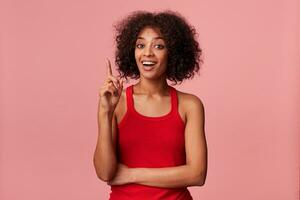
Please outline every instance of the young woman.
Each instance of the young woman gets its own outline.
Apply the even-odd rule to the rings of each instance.
[[[207,149],[204,126],[205,117],[203,103],[197,96],[176,90],[173,86],[167,84],[167,80],[177,83],[194,76],[194,72],[198,72],[201,60],[200,56],[202,51],[195,38],[196,32],[194,28],[188,24],[184,18],[176,12],[168,11],[155,13],[138,11],[133,13],[116,25],[116,63],[118,67],[119,77],[113,76],[111,66],[108,59],[108,76],[99,92],[98,123],[99,128],[97,145],[94,155],[94,164],[97,176],[111,186],[110,200],[188,200],[193,199],[186,187],[190,186],[202,186],[205,182],[207,171]],[[137,83],[129,86],[123,90],[123,77],[138,79]]]

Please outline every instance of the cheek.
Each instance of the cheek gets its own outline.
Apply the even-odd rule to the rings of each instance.
[[[166,63],[168,58],[167,57],[167,53],[165,53],[161,55],[161,59],[163,63]]]
[[[138,57],[142,55],[143,54],[143,50],[135,48],[134,53],[136,57]]]
[[[135,50],[135,52],[134,53],[136,62],[138,62],[139,58],[138,60],[139,56],[139,52]]]

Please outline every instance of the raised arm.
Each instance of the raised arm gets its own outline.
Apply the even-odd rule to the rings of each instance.
[[[116,79],[112,74],[111,66],[109,61],[108,66],[108,75],[107,79],[104,83],[100,90],[99,95],[100,99],[99,100],[97,117],[98,123],[98,138],[96,148],[94,154],[93,160],[96,173],[99,178],[104,181],[108,181],[112,179],[115,174],[117,169],[116,146],[115,142],[116,132],[116,122],[115,109],[121,95],[123,86],[123,82]]]

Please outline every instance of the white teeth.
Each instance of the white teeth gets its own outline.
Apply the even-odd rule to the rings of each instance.
[[[155,62],[149,61],[144,61],[141,63],[146,64],[151,64],[149,65],[154,64],[155,64]]]

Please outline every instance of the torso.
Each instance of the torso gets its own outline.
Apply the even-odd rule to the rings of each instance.
[[[171,108],[170,101],[171,96],[167,97],[169,96],[164,97],[159,100],[147,100],[143,97],[136,94],[134,94],[134,101],[137,102],[134,106],[137,111],[141,114],[147,116],[160,116],[164,115],[169,112]],[[126,104],[126,92],[124,88],[123,90],[120,99],[117,105],[115,110],[115,114],[117,119],[117,123],[119,123],[123,118],[126,113],[127,109]],[[184,105],[187,101],[186,100],[189,96],[189,94],[182,92],[177,90],[178,102],[178,111],[180,116],[184,123],[186,123],[186,109],[185,111],[186,106]],[[148,109],[150,108],[158,108],[156,109]]]
[[[129,167],[136,168],[140,167],[149,168],[158,168],[180,166],[186,164],[187,160],[185,145],[185,125],[188,118],[191,103],[190,99],[191,95],[170,87],[170,95],[165,94],[161,96],[150,97],[135,91],[133,87],[129,86],[123,90],[114,113],[116,121],[118,124],[118,131],[113,133],[113,138],[115,142],[118,162],[125,164]],[[179,199],[192,200],[192,196],[186,187],[178,188],[165,188],[155,187],[134,183],[120,185],[111,185],[110,199],[128,199],[129,195],[133,199]]]

